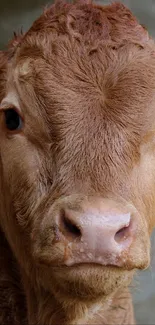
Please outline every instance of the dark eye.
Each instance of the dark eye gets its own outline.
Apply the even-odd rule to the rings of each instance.
[[[12,131],[16,130],[20,130],[21,129],[23,124],[22,120],[20,116],[15,109],[8,109],[4,111],[5,119],[5,123],[8,130]]]

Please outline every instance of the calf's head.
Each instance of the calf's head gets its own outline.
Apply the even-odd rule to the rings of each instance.
[[[58,299],[69,298],[90,300],[105,297],[121,286],[128,285],[135,269],[145,269],[150,263],[150,235],[155,223],[155,45],[127,8],[120,4],[115,4],[104,7],[86,3],[68,4],[59,3],[52,6],[36,21],[28,32],[17,43],[8,61],[5,76],[1,73],[5,89],[1,85],[0,128],[0,218],[1,226],[20,265],[31,279],[35,277],[38,285],[52,292]]]

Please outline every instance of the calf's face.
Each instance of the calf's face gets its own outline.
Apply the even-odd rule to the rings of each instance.
[[[30,278],[35,276],[39,285],[52,292],[60,299],[70,297],[79,300],[99,299],[112,293],[120,286],[128,285],[135,269],[144,269],[150,264],[150,235],[155,223],[155,80],[155,46],[138,24],[133,20],[133,29],[139,28],[143,37],[133,32],[132,38],[123,43],[101,40],[97,44],[95,36],[101,37],[99,26],[94,24],[90,44],[86,42],[88,31],[81,38],[80,25],[76,26],[77,32],[71,23],[71,16],[65,11],[65,17],[60,15],[58,20],[48,33],[46,29],[39,30],[43,19],[37,21],[17,48],[13,57],[8,64],[6,75],[7,79],[5,91],[1,97],[0,116],[0,188],[1,192],[0,209],[0,222],[12,249],[20,264]],[[85,15],[95,12],[101,15],[105,14],[103,9],[90,5],[90,12],[87,12],[87,6],[79,5],[78,9]],[[116,27],[115,32],[121,40],[121,23]],[[64,24],[65,19],[68,30],[61,33],[58,29]],[[117,6],[104,7],[109,8],[117,13]],[[122,11],[126,9],[120,5]],[[134,36],[139,38],[134,40]]]

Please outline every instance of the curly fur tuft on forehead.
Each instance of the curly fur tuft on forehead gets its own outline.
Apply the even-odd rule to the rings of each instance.
[[[104,42],[108,45],[116,48],[121,46],[128,42],[140,44],[138,45],[142,46],[149,41],[149,36],[147,30],[142,26],[139,23],[129,9],[122,4],[118,2],[102,6],[91,2],[91,0],[80,0],[70,3],[63,0],[57,0],[52,6],[46,7],[42,15],[36,20],[32,26],[24,36],[15,38],[14,45],[18,46],[21,42],[28,39],[29,40],[31,36],[35,35],[41,38],[50,33],[54,34],[58,36],[63,35],[67,35],[73,39],[74,38],[83,43],[90,44]]]

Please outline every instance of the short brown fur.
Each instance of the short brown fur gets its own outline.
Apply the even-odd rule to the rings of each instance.
[[[154,145],[155,127],[155,44],[146,31],[127,8],[118,2],[107,6],[99,6],[89,2],[79,1],[72,4],[59,1],[44,12],[25,35],[15,36],[7,51],[0,53],[0,100],[2,100],[0,111],[0,221],[1,228],[0,243],[0,324],[56,325],[97,324],[134,324],[134,318],[131,298],[127,289],[135,270],[148,267],[150,260],[150,235],[155,225],[155,149]],[[102,199],[109,198],[117,200],[123,205],[130,205],[136,209],[138,221],[138,233],[128,255],[124,257],[124,267],[119,269],[115,267],[84,267],[82,272],[76,268],[70,269],[59,265],[59,261],[62,257],[62,248],[57,241],[56,232],[52,226],[52,216],[64,205],[70,206],[75,210],[82,206],[83,202],[87,205],[98,197]],[[11,134],[5,126],[4,111],[11,106],[16,107],[23,119],[23,129]]]

